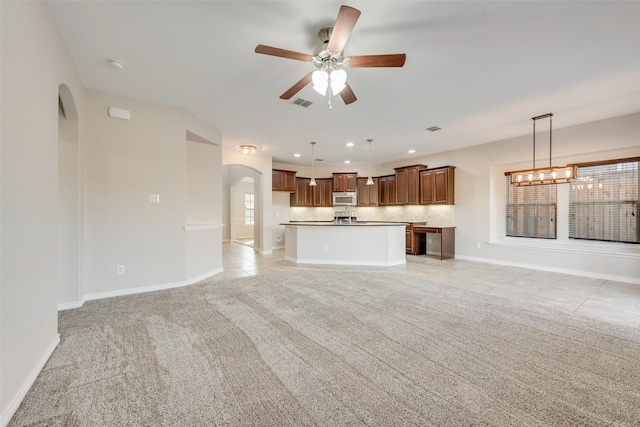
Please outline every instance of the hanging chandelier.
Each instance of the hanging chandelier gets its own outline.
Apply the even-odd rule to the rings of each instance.
[[[576,179],[577,175],[577,167],[570,165],[560,167],[558,166],[552,166],[552,113],[548,113],[540,116],[533,117],[533,160],[532,169],[507,172],[504,174],[510,176],[510,183],[517,186],[530,185],[537,185],[567,183]],[[536,120],[549,118],[549,167],[536,168]]]

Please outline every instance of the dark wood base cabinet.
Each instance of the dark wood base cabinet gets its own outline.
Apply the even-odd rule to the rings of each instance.
[[[425,244],[426,234],[420,233],[415,233],[412,226],[407,226],[406,231],[406,253],[412,255],[417,255],[425,252]]]
[[[455,257],[455,227],[449,227],[441,228],[437,227],[416,226],[411,227],[412,241],[412,252],[409,252],[409,248],[407,245],[407,253],[413,254],[415,255],[428,253],[428,234],[431,233],[440,235],[440,255],[439,259],[449,259]],[[410,230],[408,226],[406,230]],[[417,251],[413,249],[417,247]]]

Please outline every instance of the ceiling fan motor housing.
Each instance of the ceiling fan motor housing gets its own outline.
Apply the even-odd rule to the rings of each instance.
[[[317,37],[323,42],[315,48],[311,62],[320,70],[329,71],[337,69],[343,66],[344,56],[342,52],[336,55],[332,55],[327,48],[333,28],[322,28],[319,32]]]

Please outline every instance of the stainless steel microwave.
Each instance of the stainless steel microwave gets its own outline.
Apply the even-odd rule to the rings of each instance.
[[[333,206],[357,206],[357,192],[333,192]]]

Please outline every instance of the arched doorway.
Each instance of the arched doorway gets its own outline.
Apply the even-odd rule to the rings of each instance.
[[[263,240],[261,233],[264,214],[263,192],[261,189],[262,179],[261,181],[262,174],[255,169],[244,165],[235,164],[223,165],[223,223],[225,224],[223,230],[223,240],[228,241],[234,241],[239,237],[243,237],[238,225],[239,220],[244,219],[244,189],[253,189],[254,216],[253,229],[253,246],[254,250],[258,251],[262,248]]]
[[[73,308],[82,305],[82,293],[79,276],[80,266],[80,152],[79,121],[77,108],[69,88],[62,83],[59,87],[58,108],[58,282],[58,305],[59,309]]]

